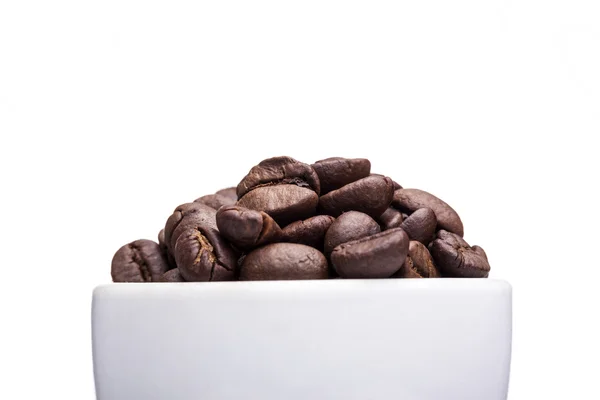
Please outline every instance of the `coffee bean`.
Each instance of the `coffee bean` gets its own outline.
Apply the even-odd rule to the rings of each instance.
[[[308,245],[322,251],[324,244],[324,238],[326,233],[335,219],[335,218],[325,215],[320,215],[301,221],[297,221],[286,226],[283,230],[281,241]]]
[[[341,188],[328,193],[320,198],[319,205],[320,210],[324,213],[336,217],[347,211],[353,210],[363,212],[374,218],[379,217],[387,209],[391,202],[394,194],[393,188],[393,184],[390,178],[377,176],[370,176],[346,185]]]
[[[421,208],[412,213],[401,225],[400,227],[405,230],[411,240],[416,240],[426,245],[430,243],[433,239],[436,231],[437,221],[435,214],[430,208]]]
[[[324,254],[329,257],[334,248],[339,245],[354,240],[373,235],[381,231],[380,227],[375,220],[368,215],[364,213],[356,211],[350,211],[342,214],[333,222],[325,234],[324,247]]]
[[[331,254],[331,259],[333,266],[338,274],[344,278],[354,278],[358,279],[375,278],[388,278],[400,269],[406,258],[409,246],[409,239],[406,233],[400,228],[392,229],[363,238],[342,244],[336,247]]]
[[[177,207],[167,221],[164,229],[165,241],[169,251],[172,252],[179,234],[185,229],[186,225],[202,224],[211,227],[216,228],[216,210],[203,204],[193,202],[183,204]],[[183,228],[178,230],[177,235],[174,234],[181,224]]]
[[[209,227],[213,229],[217,229],[216,224],[216,210],[209,208],[208,209],[212,210],[211,213],[207,212],[201,212],[195,213],[188,215],[182,219],[173,232],[171,239],[171,249],[174,249],[177,240],[182,233],[190,227],[199,226]]]
[[[328,266],[327,261],[323,254],[317,250],[309,246],[293,243],[274,243],[255,249],[246,256],[240,271],[239,280],[293,280],[328,279]]]
[[[113,282],[154,282],[159,281],[160,277],[169,269],[168,263],[157,243],[150,240],[140,239],[123,246],[114,254],[111,265],[111,275]]]
[[[290,157],[283,156],[270,158],[262,161],[257,165],[253,167],[237,186],[237,191],[238,199],[241,199],[245,194],[258,187],[268,185],[291,184],[312,189],[318,196],[320,192],[320,185],[318,175],[310,165],[302,163]]]
[[[472,278],[487,278],[489,274],[490,268],[485,252],[480,246],[470,246],[461,236],[444,230],[437,231],[436,239],[430,244],[429,249],[437,266],[444,276]]]
[[[166,244],[165,242],[164,229],[162,229],[159,231],[158,238],[158,243],[161,250],[165,255],[168,253]]]
[[[441,276],[435,265],[432,257],[425,245],[418,241],[411,240],[409,245],[408,254],[402,268],[391,277],[397,278],[435,278]]]
[[[210,194],[201,197],[193,201],[199,203],[204,204],[216,210],[218,210],[222,206],[226,206],[235,204],[236,200],[233,200],[229,197],[217,194]]]
[[[237,188],[235,187],[230,187],[219,190],[215,193],[229,198],[235,203],[238,199],[237,194]]]
[[[321,196],[333,190],[341,188],[345,185],[363,178],[369,176],[371,165],[369,160],[362,158],[356,158],[352,159],[339,157],[332,157],[315,162],[312,166],[319,178],[321,190]]]
[[[478,253],[482,256],[487,260],[488,260],[487,255],[484,250],[480,246],[476,245],[472,246],[471,245],[472,250],[473,250]]]
[[[220,281],[233,280],[235,277],[237,261],[238,257],[230,246],[219,233],[216,229],[200,225],[195,225],[188,228],[179,235],[174,248],[174,255],[179,270],[183,278],[187,281]]]
[[[395,191],[396,190],[404,188],[398,183],[396,181],[392,180],[393,186]],[[385,175],[380,174],[376,173],[371,173],[370,176],[379,176],[384,177]]]
[[[176,264],[174,258],[170,252],[169,252],[165,239],[164,229],[161,229],[158,235],[158,243],[160,248],[163,255],[167,260],[170,269],[171,268],[175,268]]]
[[[220,234],[238,248],[245,250],[251,249],[272,242],[277,241],[281,238],[282,232],[278,224],[265,212],[253,210],[238,206],[226,206],[221,208],[217,211],[216,218],[217,224]]]
[[[402,213],[394,208],[389,206],[386,211],[380,216],[379,216],[377,220],[381,226],[381,230],[386,230],[400,227],[403,221]]]
[[[455,233],[460,236],[464,235],[463,225],[459,216],[453,208],[443,201],[430,193],[417,189],[398,189],[394,193],[392,205],[404,212],[411,213],[421,208],[429,208],[435,213],[437,220],[437,228],[449,231]]]
[[[236,204],[239,206],[259,211],[263,211],[270,215],[279,225],[283,227],[290,223],[300,219],[306,219],[316,214],[316,209],[319,199],[316,193],[311,189],[289,184],[260,187],[256,188],[244,195]]]
[[[170,270],[163,274],[160,280],[160,282],[185,282],[178,268],[175,268]]]

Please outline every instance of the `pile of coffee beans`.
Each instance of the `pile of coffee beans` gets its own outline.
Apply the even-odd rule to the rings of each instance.
[[[111,273],[113,282],[180,282],[246,280],[289,280],[343,278],[355,279],[378,278],[435,278],[442,277],[487,278],[490,270],[486,254],[481,247],[469,245],[463,238],[463,224],[457,212],[441,199],[423,190],[403,188],[389,177],[371,172],[371,162],[366,159],[328,158],[309,165],[288,157],[274,157],[263,161],[251,168],[237,186],[224,189],[178,206],[169,217],[156,242],[143,239],[126,244],[117,251],[112,260]]]

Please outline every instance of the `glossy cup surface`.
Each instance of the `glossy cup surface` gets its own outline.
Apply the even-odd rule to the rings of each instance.
[[[406,279],[238,282],[110,284],[97,287],[94,292],[92,310],[94,373],[98,400],[166,399],[171,400],[274,400],[393,399],[416,400],[505,400],[507,396],[511,356],[512,316],[512,288],[507,282],[491,279]]]

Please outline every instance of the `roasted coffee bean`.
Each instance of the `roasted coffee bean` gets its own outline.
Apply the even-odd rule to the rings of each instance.
[[[291,184],[312,189],[318,196],[320,193],[320,185],[318,175],[310,165],[302,163],[290,157],[283,156],[270,158],[262,161],[257,165],[253,167],[237,186],[237,191],[238,199],[241,199],[245,194],[258,187],[285,184]]]
[[[111,265],[111,275],[113,282],[154,282],[159,281],[162,275],[169,270],[168,263],[157,243],[150,240],[140,239],[123,246],[114,254]]]
[[[392,207],[388,207],[386,211],[382,215],[378,217],[377,221],[378,221],[380,225],[382,230],[386,230],[400,227],[403,222],[403,218],[401,212]]]
[[[216,210],[203,204],[193,202],[183,204],[177,207],[167,221],[164,230],[165,242],[170,252],[173,250],[179,233],[183,231],[187,225],[192,224],[190,225],[202,224],[208,227],[216,228]],[[181,229],[178,230],[177,235],[174,234],[181,224]]]
[[[308,245],[317,249],[322,250],[324,245],[324,238],[326,233],[335,219],[333,217],[325,215],[320,215],[301,221],[297,221],[286,226],[283,230],[281,241]]]
[[[344,278],[355,278],[359,279],[374,278],[387,278],[391,276],[400,269],[405,261],[408,252],[409,244],[409,239],[407,234],[400,228],[392,229],[353,241],[342,244],[336,247],[331,254],[331,259],[333,266],[338,274]]]
[[[193,201],[199,203],[204,204],[216,210],[223,206],[226,206],[235,204],[236,200],[233,200],[229,197],[218,194],[210,194],[201,197]]]
[[[400,227],[405,230],[411,240],[416,240],[426,245],[430,243],[433,239],[436,231],[437,221],[435,214],[430,208],[421,208],[412,213],[406,220],[404,220]]]
[[[255,249],[246,256],[240,271],[239,280],[293,280],[328,279],[328,264],[326,259],[322,253],[312,247],[300,244],[292,243],[274,243]]]
[[[430,193],[417,189],[399,189],[394,192],[392,204],[395,207],[406,213],[412,213],[421,208],[429,208],[434,212],[437,219],[437,229],[443,229],[457,234],[462,237],[464,233],[462,221],[456,211],[443,201]]]
[[[487,260],[488,260],[487,255],[484,250],[480,246],[476,245],[472,246],[471,245],[472,250],[473,250],[480,254]]]
[[[370,176],[346,185],[341,188],[328,193],[320,198],[319,207],[323,213],[337,217],[344,212],[353,210],[363,212],[374,218],[379,217],[387,209],[391,202],[394,194],[392,181],[389,177]]]
[[[312,166],[319,178],[321,190],[321,196],[333,190],[338,189],[348,184],[363,178],[369,176],[371,165],[369,160],[362,158],[355,158],[353,159],[337,157],[332,157],[315,162]]]
[[[194,213],[184,217],[174,230],[172,235],[171,240],[172,249],[174,249],[176,241],[179,237],[179,235],[189,228],[195,226],[200,226],[209,227],[213,229],[217,229],[216,224],[216,210],[209,208],[210,212],[204,212]]]
[[[158,242],[160,249],[164,252],[162,253],[166,255],[168,253],[167,248],[165,241],[164,229],[161,229],[158,235]]]
[[[411,240],[409,246],[408,254],[402,268],[391,277],[397,278],[436,278],[441,276],[435,265],[432,257],[427,248],[420,241]]]
[[[238,206],[225,206],[218,210],[216,216],[217,224],[220,234],[238,248],[248,250],[269,243],[277,241],[282,237],[282,231],[278,224],[265,212],[253,210]]]
[[[237,261],[238,257],[227,241],[222,237],[216,229],[200,225],[195,225],[188,228],[180,234],[174,248],[174,255],[179,270],[183,278],[187,281],[222,281],[231,280],[235,279]]]
[[[169,252],[165,239],[164,229],[161,229],[158,235],[158,243],[164,257],[166,258],[168,262],[169,268],[175,268],[176,264],[173,255]]]
[[[242,197],[236,204],[239,206],[259,211],[263,211],[270,215],[279,225],[283,227],[290,223],[301,219],[305,219],[315,215],[319,199],[315,191],[311,189],[290,184],[279,184],[279,185],[260,187],[253,189]]]
[[[398,183],[396,181],[392,180],[393,186],[395,191],[396,190],[404,188]],[[380,174],[376,173],[371,173],[370,176],[379,176],[384,177],[385,175]]]
[[[175,268],[163,274],[160,280],[160,282],[185,282],[178,268]]]
[[[235,203],[238,199],[237,194],[237,188],[235,187],[230,187],[219,190],[215,193],[229,198]]]
[[[490,268],[487,257],[484,250],[478,246],[470,246],[461,236],[444,230],[437,231],[436,239],[430,244],[429,249],[437,267],[438,267],[444,276],[454,277],[477,278],[487,278],[489,274]]]
[[[356,211],[350,211],[344,213],[335,220],[325,234],[324,249],[325,256],[329,257],[334,248],[341,244],[379,233],[381,231],[380,227],[375,220],[368,215],[364,213]]]

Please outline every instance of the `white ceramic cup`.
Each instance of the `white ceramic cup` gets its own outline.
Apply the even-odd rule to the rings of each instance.
[[[500,279],[436,279],[328,280],[298,281],[108,284],[94,290],[92,310],[94,372],[97,400],[132,400],[153,399],[176,400],[388,400],[505,400],[507,396],[511,356],[512,318],[512,288]]]

